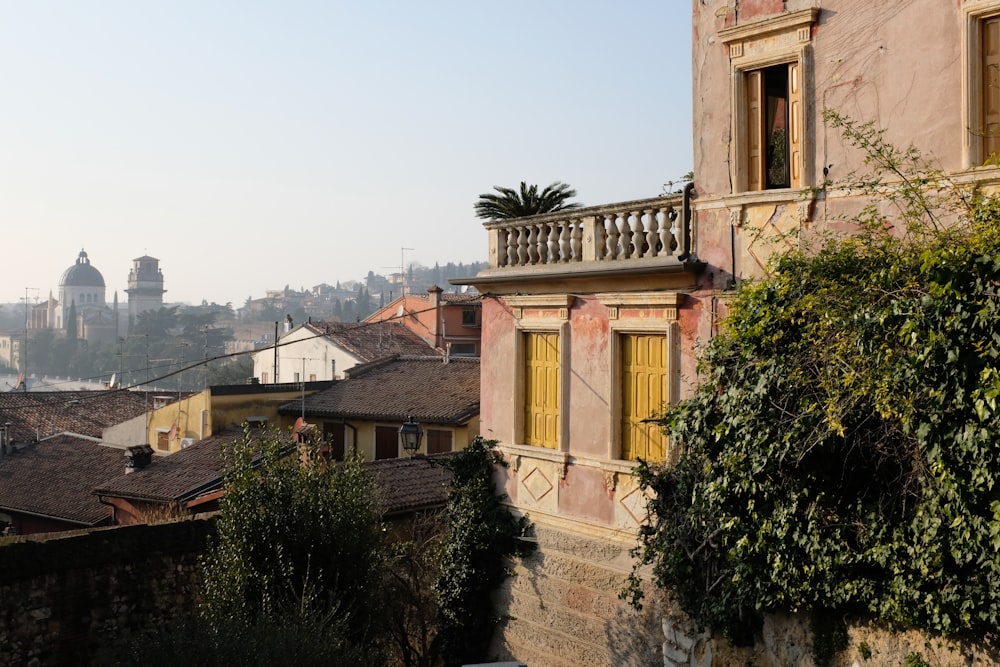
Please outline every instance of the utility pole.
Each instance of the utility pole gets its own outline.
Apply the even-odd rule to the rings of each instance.
[[[28,383],[28,338],[29,316],[29,298],[28,294],[29,290],[35,290],[37,299],[38,288],[34,288],[26,287],[24,300],[25,314],[24,339],[22,354],[23,365],[22,372],[23,378],[22,389],[26,394]]]
[[[413,248],[401,247],[401,262],[400,266],[401,272],[401,296],[405,296],[407,292],[406,287],[406,278],[404,256],[404,251],[408,250],[413,251]]]

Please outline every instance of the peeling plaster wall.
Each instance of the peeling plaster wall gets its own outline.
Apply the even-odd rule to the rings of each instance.
[[[817,180],[822,181],[823,168],[832,164],[830,178],[838,178],[861,166],[860,155],[843,147],[838,131],[825,128],[819,114],[828,107],[861,121],[872,121],[887,129],[886,139],[904,147],[912,142],[949,171],[962,168],[962,14],[960,3],[935,0],[884,0],[875,4],[846,0],[788,0],[784,3],[762,0],[747,2],[699,0],[695,2],[693,54],[694,124],[694,171],[699,195],[715,198],[733,193],[730,180],[732,77],[728,50],[719,37],[720,29],[745,25],[780,14],[782,3],[786,13],[820,6],[818,25],[814,25],[810,47],[812,75],[806,78],[804,90],[813,113],[805,119],[804,130],[810,134],[815,151],[812,161]]]
[[[707,262],[715,290],[725,289],[730,279],[762,276],[774,251],[793,247],[817,233],[849,229],[848,221],[868,202],[836,186],[853,172],[866,173],[862,152],[846,145],[838,129],[826,126],[821,115],[827,107],[859,122],[871,121],[885,130],[885,140],[899,147],[914,145],[927,158],[951,174],[967,172],[963,118],[963,0],[887,0],[875,4],[848,0],[740,0],[695,0],[693,40],[695,217],[698,225],[697,246],[699,258]],[[733,104],[741,77],[730,62],[730,49],[723,41],[720,30],[759,25],[784,14],[819,7],[818,17],[803,48],[803,130],[805,146],[803,173],[813,178],[801,188],[748,193],[737,191],[734,145],[735,133]],[[832,186],[821,187],[828,178]]]

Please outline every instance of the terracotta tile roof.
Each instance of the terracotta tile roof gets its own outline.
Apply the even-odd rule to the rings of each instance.
[[[438,463],[444,455],[428,457],[383,459],[366,463],[366,466],[386,492],[384,510],[387,515],[440,507],[446,503],[452,475],[451,471]]]
[[[223,446],[242,439],[243,431],[241,427],[233,427],[211,437],[199,441],[169,456],[155,457],[148,466],[129,474],[123,474],[103,479],[99,485],[95,485],[94,493],[105,496],[164,503],[185,502],[205,493],[220,489],[226,468],[222,453]]]
[[[436,350],[416,334],[399,322],[383,321],[381,322],[346,323],[324,323],[314,322],[304,325],[317,334],[321,334],[335,344],[365,362],[372,361],[393,355],[405,355],[440,356],[441,352]]]
[[[127,475],[123,474],[97,485],[94,492],[103,496],[155,502],[184,502],[221,488],[225,469],[221,447],[242,437],[241,429],[231,429],[222,434],[201,441],[170,456],[157,457],[145,468]],[[386,492],[384,512],[390,514],[442,506],[446,501],[451,472],[442,466],[432,462],[449,455],[439,455],[430,457],[387,459],[365,463]],[[124,458],[115,460],[124,471]]]
[[[65,432],[100,438],[104,428],[119,424],[146,413],[147,405],[147,392],[117,391],[4,392],[0,393],[0,425],[11,422],[11,437],[17,442],[29,442]],[[152,397],[150,393],[149,400],[151,405]]]
[[[442,358],[420,357],[396,357],[355,367],[348,372],[348,379],[339,382],[330,388],[307,397],[305,401],[306,418],[343,418],[372,420],[403,421],[409,416],[423,423],[462,425],[479,412],[480,390],[480,366],[478,358],[453,358],[446,364]],[[300,414],[302,410],[301,400],[282,405],[278,412],[284,414]]]
[[[19,449],[15,452],[0,458],[0,509],[51,517],[86,526],[97,525],[111,521],[110,507],[101,504],[92,491],[95,485],[116,474],[124,472],[125,458],[123,449],[105,446],[86,438],[64,435],[60,435]]]
[[[477,293],[471,294],[465,293],[461,294],[449,293],[442,293],[441,298],[442,302],[452,305],[477,305],[481,303],[481,295]]]

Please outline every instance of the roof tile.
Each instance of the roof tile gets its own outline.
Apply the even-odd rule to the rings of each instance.
[[[330,388],[305,398],[305,412],[308,417],[345,418],[371,420],[402,421],[410,417],[422,422],[441,424],[463,424],[479,412],[480,388],[480,366],[478,358],[453,358],[446,363],[442,358],[418,357],[396,357],[350,369],[348,379],[339,382]],[[284,414],[299,414],[303,408],[301,400],[282,405],[279,411]]]
[[[110,507],[101,504],[98,498],[91,493],[94,486],[111,476],[124,471],[126,454],[123,449],[105,446],[89,439],[66,435],[60,435],[19,449],[13,453],[0,458],[0,507],[9,510],[47,516],[89,526],[111,521]]]
[[[104,391],[81,390],[77,391],[37,392],[0,392],[0,424],[11,422],[10,437],[17,442],[27,442],[39,440],[64,432],[100,438],[105,428],[119,424],[144,414],[152,399],[152,393],[122,390]]]

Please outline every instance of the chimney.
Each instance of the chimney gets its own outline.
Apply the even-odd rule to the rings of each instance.
[[[147,444],[133,446],[127,447],[125,451],[126,464],[125,469],[125,474],[129,474],[142,469],[149,465],[151,461],[153,453],[152,447]]]
[[[434,339],[434,346],[439,348],[442,347],[442,319],[443,315],[441,309],[441,296],[444,290],[437,285],[433,285],[428,291],[429,297],[429,309],[433,309],[434,313],[433,327],[430,333]]]
[[[284,330],[286,333],[290,331],[294,328],[293,319],[291,315],[287,313],[285,323]]]

